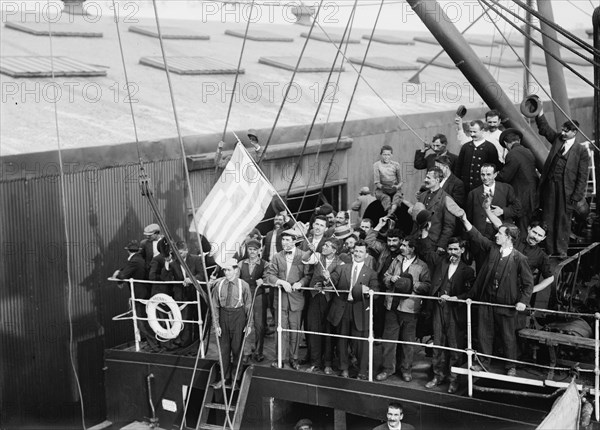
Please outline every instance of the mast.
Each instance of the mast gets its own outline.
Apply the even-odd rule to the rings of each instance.
[[[529,38],[531,35],[531,26],[533,18],[530,12],[527,10],[526,15],[527,26],[526,24],[524,29],[526,34],[524,38],[524,59],[526,67],[524,71],[523,90],[523,97],[529,96],[530,84],[530,74],[529,70],[531,69],[531,52],[532,44]],[[533,7],[533,0],[527,0],[528,6]]]
[[[542,32],[542,38],[545,54],[546,65],[552,98],[557,102],[553,104],[554,108],[555,121],[557,129],[566,121],[571,117],[570,105],[565,82],[563,67],[552,55],[557,58],[561,58],[560,50],[558,43],[551,39],[550,37],[557,39],[557,32],[547,24],[544,20],[540,20]],[[551,2],[547,0],[537,0],[538,10],[547,20],[554,22],[553,10]],[[562,109],[565,114],[560,110]]]
[[[535,157],[537,168],[541,171],[548,154],[548,151],[537,135],[529,126],[520,112],[495,80],[477,55],[454,25],[451,19],[447,17],[444,11],[435,0],[407,0],[411,7],[455,63],[457,67],[471,84],[489,107],[500,111],[509,118],[509,125],[522,131],[524,145],[530,149]]]

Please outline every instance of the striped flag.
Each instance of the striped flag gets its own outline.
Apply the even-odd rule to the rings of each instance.
[[[276,192],[272,185],[263,175],[242,144],[238,142],[230,160],[227,164],[219,179],[196,213],[195,217],[200,233],[210,241],[212,246],[211,254],[220,265],[233,256],[246,236],[263,218]],[[190,228],[190,232],[196,232],[193,220]]]

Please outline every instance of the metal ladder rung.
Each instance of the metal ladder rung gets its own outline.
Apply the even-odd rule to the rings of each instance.
[[[210,430],[223,430],[223,425],[204,424],[202,424],[197,428],[201,429]]]
[[[226,410],[226,406],[225,404],[217,403],[207,403],[206,402],[205,407],[212,409],[215,409]],[[231,410],[229,411],[235,411],[235,406],[233,405],[231,405],[229,409]]]

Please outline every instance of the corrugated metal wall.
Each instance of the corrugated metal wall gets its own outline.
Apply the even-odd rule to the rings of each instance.
[[[63,425],[64,416],[78,417],[78,396],[69,358],[69,319],[73,327],[72,353],[80,375],[86,410],[91,424],[104,419],[103,350],[133,339],[131,326],[126,322],[113,322],[111,317],[127,310],[128,292],[105,280],[124,263],[127,252],[123,249],[129,239],[141,239],[144,226],[154,221],[150,208],[139,190],[137,164],[70,174],[65,177],[68,227],[71,254],[71,318],[69,318],[66,251],[59,177],[47,176],[0,182],[2,256],[0,266],[0,316],[2,323],[0,335],[1,407],[1,428],[18,428],[26,425],[43,427],[54,424]],[[186,221],[184,201],[183,170],[181,159],[146,164],[146,169],[163,215],[175,236],[182,238]],[[39,169],[53,172],[57,169]]]

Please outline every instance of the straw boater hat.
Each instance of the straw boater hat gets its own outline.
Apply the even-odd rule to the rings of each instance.
[[[340,240],[343,240],[352,235],[353,231],[348,225],[344,225],[346,226],[339,226],[334,229],[333,237]]]

